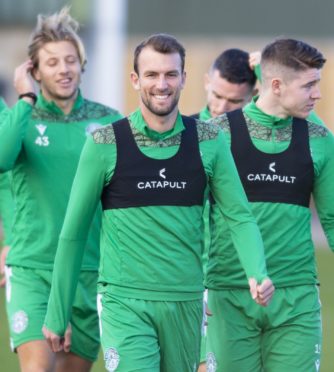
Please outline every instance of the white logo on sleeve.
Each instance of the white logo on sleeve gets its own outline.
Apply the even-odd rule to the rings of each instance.
[[[275,170],[276,163],[274,162],[272,163],[270,163],[269,168],[269,170],[275,173],[276,173],[276,168]]]
[[[164,179],[166,179],[166,177],[164,173],[165,173],[166,169],[164,168],[159,171],[159,176],[163,178]]]
[[[91,134],[96,130],[102,127],[102,125],[98,123],[91,123],[86,127],[85,132],[86,136],[87,136]]]
[[[47,128],[47,126],[42,124],[37,124],[35,126],[39,134],[35,140],[35,144],[39,146],[43,146],[44,147],[49,146],[49,137],[44,135]]]

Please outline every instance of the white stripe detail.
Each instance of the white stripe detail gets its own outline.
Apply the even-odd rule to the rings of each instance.
[[[7,303],[9,303],[11,299],[11,283],[10,278],[11,278],[13,274],[12,273],[12,268],[6,265],[5,268],[6,287],[6,299]]]
[[[206,336],[207,330],[207,316],[206,312],[208,300],[208,289],[205,289],[203,296],[203,316],[202,321],[201,332],[202,336]]]
[[[99,320],[99,327],[100,333],[100,337],[102,337],[102,322],[101,317],[103,308],[102,303],[102,294],[97,294],[97,308]]]

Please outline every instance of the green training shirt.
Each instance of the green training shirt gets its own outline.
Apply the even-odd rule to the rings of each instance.
[[[251,208],[259,226],[264,242],[268,274],[276,287],[283,287],[318,283],[316,266],[311,231],[311,209],[302,206],[282,203],[251,202]],[[315,177],[313,192],[313,196],[322,226],[326,234],[330,247],[334,250],[334,199],[333,195],[334,185],[334,137],[328,129],[308,120],[311,155],[313,160]],[[247,281],[232,242],[226,223],[217,206],[213,206],[210,219],[211,225],[211,245],[209,255],[208,272],[206,280],[206,287],[213,289],[240,287],[247,287]],[[282,119],[263,113],[256,105],[256,99],[244,108],[244,114],[253,143],[259,150],[269,153],[276,153],[284,151],[289,146],[292,130],[292,118]],[[211,121],[221,126],[230,142],[230,133],[229,124],[225,114]]]
[[[4,100],[0,97],[0,112],[6,108],[7,108],[7,106]]]
[[[10,245],[12,225],[13,220],[14,206],[13,198],[11,193],[9,177],[8,173],[0,174],[0,213],[2,225],[4,236],[3,245]],[[0,98],[0,112],[7,108],[6,104],[2,98]]]
[[[73,180],[83,145],[89,132],[102,125],[110,123],[122,117],[118,112],[103,105],[86,100],[79,93],[70,115],[64,115],[60,108],[53,102],[47,102],[40,93],[35,107],[20,99],[12,109],[5,110],[1,113],[0,122],[0,171],[12,170],[12,186],[16,209],[14,220],[12,245],[6,263],[10,265],[52,270],[59,236],[63,221]],[[99,257],[99,229],[100,221],[98,215],[91,227],[82,270],[97,270]]]
[[[103,211],[101,246],[101,257],[99,275],[100,289],[121,296],[148,300],[179,301],[201,299],[203,291],[202,256],[203,250],[203,206],[162,206],[153,206],[112,209]],[[104,186],[109,183],[114,172],[116,163],[116,146],[112,125],[95,131],[93,136],[88,138],[81,156],[61,234],[55,262],[53,280],[45,326],[61,336],[68,323],[74,293],[88,227]],[[266,275],[261,236],[250,210],[228,146],[219,127],[198,121],[197,127],[201,157],[210,188],[224,216],[248,277],[254,277],[261,281]],[[175,155],[178,150],[184,125],[179,114],[174,127],[167,132],[159,133],[148,128],[139,110],[128,117],[136,143],[146,156],[158,159],[165,159]],[[64,272],[64,263],[68,269]]]
[[[0,213],[3,231],[4,237],[2,244],[4,245],[11,245],[12,231],[14,212],[14,204],[13,197],[11,191],[11,187],[10,183],[9,172],[5,172],[7,173],[0,174]]]
[[[205,106],[199,113],[199,119],[205,121],[206,121],[212,118],[210,111],[208,107],[209,106]]]

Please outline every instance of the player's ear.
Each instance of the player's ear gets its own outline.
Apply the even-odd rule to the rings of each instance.
[[[282,85],[283,83],[281,79],[279,78],[273,78],[271,81],[271,87],[274,94],[280,95],[281,93]]]
[[[131,71],[130,77],[132,85],[135,90],[139,90],[140,88],[140,86],[139,77],[137,73],[133,71],[132,73]]]
[[[186,73],[184,70],[182,73],[182,90],[184,88],[186,80]]]

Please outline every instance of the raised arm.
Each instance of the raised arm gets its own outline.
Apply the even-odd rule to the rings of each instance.
[[[334,198],[333,194],[334,186],[334,137],[329,131],[327,137],[321,139],[321,144],[319,139],[319,151],[323,152],[323,156],[318,168],[314,170],[316,174],[315,179],[313,195],[316,207],[322,227],[323,227],[330,248],[334,251]]]
[[[26,128],[29,121],[34,101],[31,97],[23,97],[10,109],[8,108],[3,110],[0,115],[0,171],[3,172],[11,169],[13,166],[22,146],[22,143]],[[18,95],[34,92],[34,84],[30,72],[32,68],[32,62],[29,60],[16,68],[14,78],[14,85]]]

